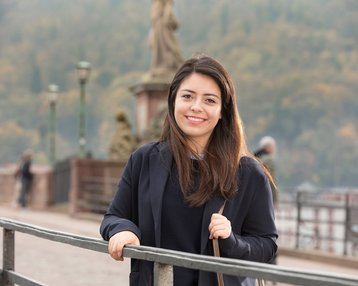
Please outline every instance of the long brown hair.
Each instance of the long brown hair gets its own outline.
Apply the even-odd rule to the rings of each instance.
[[[193,206],[198,206],[202,205],[215,195],[220,195],[226,199],[233,195],[237,189],[238,183],[237,171],[239,160],[243,155],[247,154],[247,149],[241,119],[238,112],[234,86],[228,73],[220,63],[213,59],[207,56],[188,59],[179,69],[175,75],[169,88],[168,103],[168,111],[164,123],[161,139],[163,141],[168,141],[178,172],[180,186],[188,202]],[[179,128],[174,116],[174,104],[181,82],[193,73],[199,73],[211,77],[219,86],[221,93],[221,118],[212,133],[206,147],[203,160],[198,160],[200,176],[200,183],[198,188],[195,192],[191,192],[193,185],[193,168],[189,154],[199,159],[199,155],[187,145],[189,139],[185,133]]]

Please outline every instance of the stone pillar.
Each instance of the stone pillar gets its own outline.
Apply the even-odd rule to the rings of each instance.
[[[169,86],[169,83],[142,82],[130,88],[136,98],[136,122],[137,136],[140,140],[144,135],[145,133],[152,124],[157,115],[167,106],[167,98]]]
[[[79,210],[78,203],[80,190],[78,189],[80,188],[79,183],[79,161],[81,160],[75,159],[74,158],[71,162],[71,185],[69,197],[69,212],[72,216],[76,214]]]

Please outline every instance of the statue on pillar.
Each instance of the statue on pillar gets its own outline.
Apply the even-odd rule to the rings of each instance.
[[[149,73],[146,77],[147,80],[152,81],[170,81],[174,73],[183,62],[178,42],[174,34],[178,27],[178,22],[175,17],[172,10],[173,0],[153,0],[151,14],[151,25],[152,25],[149,37],[149,44],[152,51],[151,67]]]
[[[181,55],[179,44],[174,33],[178,28],[178,22],[173,13],[173,0],[152,0],[151,13],[151,28],[149,36],[149,44],[152,51],[151,66],[148,72],[142,76],[141,80],[130,88],[136,98],[136,138],[140,141],[144,141],[158,137],[158,130],[157,126],[161,126],[163,120],[162,115],[165,111],[169,87],[175,73],[184,61]]]

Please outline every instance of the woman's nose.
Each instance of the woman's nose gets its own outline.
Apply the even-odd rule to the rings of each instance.
[[[196,112],[202,111],[202,108],[200,100],[197,100],[193,101],[190,109],[195,112]]]

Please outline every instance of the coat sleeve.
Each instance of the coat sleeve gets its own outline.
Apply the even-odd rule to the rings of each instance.
[[[108,240],[115,234],[122,231],[130,231],[136,234],[140,240],[141,235],[140,231],[137,225],[137,207],[136,201],[137,195],[137,186],[132,182],[136,181],[134,177],[133,169],[133,156],[131,156],[128,161],[118,185],[116,193],[102,221],[100,228],[100,232],[104,240]]]
[[[220,240],[220,247],[223,256],[260,262],[269,262],[274,256],[277,250],[276,240],[278,236],[274,219],[274,210],[271,191],[269,181],[265,174],[258,164],[255,162],[249,172],[245,172],[241,178],[241,188],[239,188],[239,201],[235,206],[240,208],[233,218],[229,218],[232,224],[233,231],[229,238]],[[232,205],[231,209],[236,207]],[[235,200],[232,202],[235,204]]]

